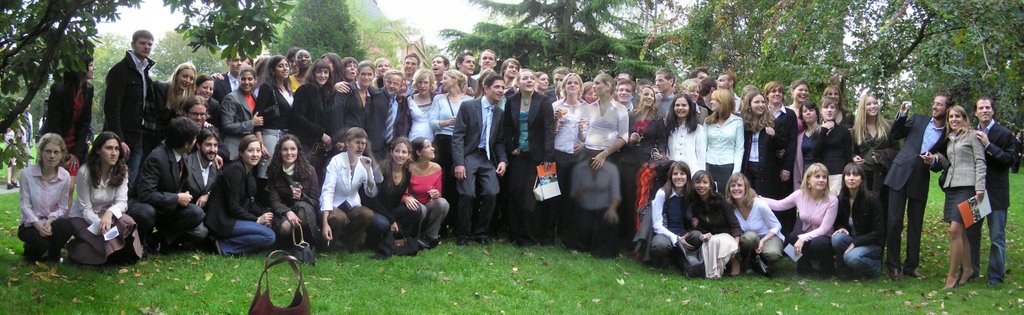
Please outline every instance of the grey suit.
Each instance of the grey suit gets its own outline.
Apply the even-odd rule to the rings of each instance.
[[[205,185],[203,179],[201,159],[198,150],[186,156],[186,166],[188,170],[188,177],[184,183],[183,189],[188,192],[194,197],[193,202],[201,196],[205,194],[209,194],[215,186],[217,180],[219,179],[220,171],[215,165],[210,167],[208,171],[208,178]]]
[[[255,128],[252,121],[253,114],[246,102],[246,99],[240,90],[235,90],[224,97],[224,101],[221,105],[221,133],[222,140],[228,151],[229,160],[234,160],[238,158],[238,147],[243,136],[254,133]]]
[[[505,148],[501,143],[502,135],[502,113],[497,105],[492,106],[490,131],[486,146],[489,150],[490,155],[485,154],[488,150],[479,148],[481,135],[484,129],[483,118],[483,109],[481,100],[464,101],[457,116],[452,138],[453,165],[465,167],[467,178],[458,181],[457,188],[461,196],[458,209],[458,226],[456,234],[462,241],[471,238],[486,239],[495,204],[495,199],[499,189],[495,165],[499,163],[507,163]],[[478,213],[473,212],[473,206],[479,201],[481,205]]]

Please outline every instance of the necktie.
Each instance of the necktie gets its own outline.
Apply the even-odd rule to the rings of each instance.
[[[184,177],[185,171],[185,163],[184,158],[182,158],[178,160],[177,164],[179,172],[179,181]]]
[[[490,105],[486,107],[485,106],[483,115],[484,119],[483,131],[483,141],[482,143],[484,147],[488,160],[490,160],[491,156],[491,149],[489,143],[489,137],[491,130],[491,125],[492,117],[491,113],[493,109],[493,105]]]
[[[385,140],[389,141],[392,139],[394,128],[395,118],[396,120],[397,103],[396,98],[393,97],[389,105],[387,113],[387,119],[385,133]]]

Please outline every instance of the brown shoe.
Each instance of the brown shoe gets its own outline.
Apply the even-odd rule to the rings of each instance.
[[[896,270],[889,270],[888,274],[889,278],[893,281],[898,281],[900,280],[900,276],[898,271]]]
[[[908,270],[904,272],[904,275],[910,277],[917,279],[923,279],[927,278],[926,276],[922,274],[916,269],[911,269],[913,270]]]

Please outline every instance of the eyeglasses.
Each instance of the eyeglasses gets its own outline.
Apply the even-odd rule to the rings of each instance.
[[[207,113],[202,113],[190,112],[187,114],[191,117],[200,118],[208,118],[211,116]]]

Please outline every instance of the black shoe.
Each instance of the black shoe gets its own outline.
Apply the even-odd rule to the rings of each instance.
[[[926,276],[918,271],[917,269],[912,269],[910,270],[905,270],[903,274],[908,277],[909,277],[915,278],[920,280],[926,278]]]
[[[8,184],[7,182],[7,189],[12,189],[14,188],[14,184],[9,182]]]
[[[432,248],[428,242],[422,239],[417,239],[416,241],[419,248],[422,249],[432,249]]]
[[[13,185],[14,188],[20,188],[20,183],[18,182],[14,182]]]
[[[989,282],[988,282],[986,286],[989,288],[995,288],[1000,285],[1001,285],[1001,282],[997,282],[991,281]]]
[[[468,246],[469,240],[464,238],[459,238],[458,240],[457,238],[456,245],[459,246]]]
[[[488,238],[477,238],[476,241],[478,244],[483,245],[488,245],[490,242]]]

